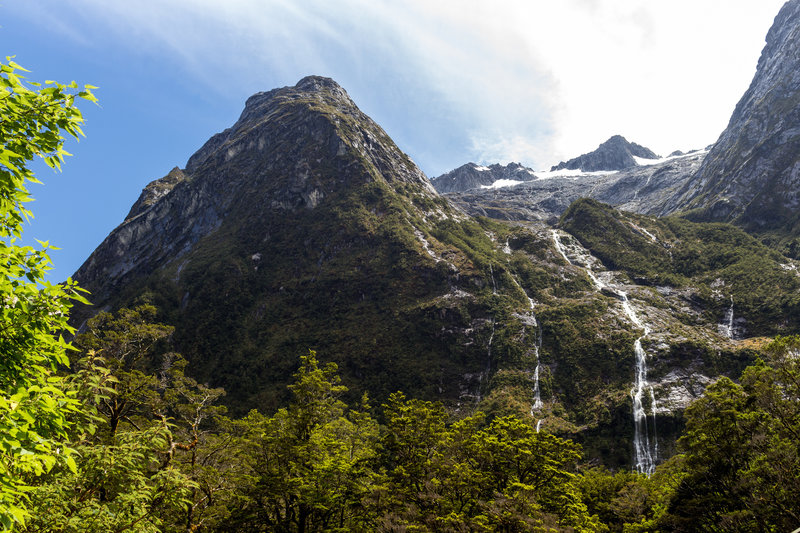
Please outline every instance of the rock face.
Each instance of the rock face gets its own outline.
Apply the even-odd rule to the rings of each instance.
[[[494,164],[489,166],[481,166],[474,163],[468,163],[433,179],[432,182],[434,187],[439,193],[458,192],[489,187],[500,181],[511,182],[524,182],[536,179],[533,170],[516,163],[511,163],[507,165]]]
[[[127,221],[145,212],[153,205],[164,196],[171,192],[174,187],[187,178],[182,170],[175,166],[167,175],[148,184],[143,190],[139,198],[134,204],[125,219]]]
[[[670,210],[696,209],[696,219],[734,222],[752,231],[786,230],[796,234],[800,217],[800,108],[800,0],[790,0],[782,8],[769,32],[752,83],[737,105],[728,126],[709,153],[696,176],[670,204]]]
[[[468,213],[504,220],[551,220],[561,215],[578,198],[593,198],[624,210],[659,216],[669,214],[669,202],[692,178],[706,155],[706,151],[696,151],[686,154],[673,156],[651,165],[640,165],[616,172],[573,174],[544,178],[507,187],[492,189],[481,188],[458,192],[447,193],[446,196]]]
[[[652,151],[635,143],[630,143],[623,137],[616,134],[603,143],[594,151],[580,156],[552,167],[550,171],[563,170],[580,170],[584,172],[591,172],[609,170],[620,170],[635,167],[637,163],[634,157],[649,159],[658,159],[659,157]]]
[[[202,238],[218,228],[233,212],[238,219],[247,211],[266,209],[276,212],[290,212],[315,208],[328,194],[377,180],[387,180],[414,187],[420,195],[432,197],[436,194],[424,174],[398,149],[381,128],[359,110],[342,88],[331,79],[307,76],[295,86],[256,94],[249,98],[239,119],[232,127],[213,137],[188,160],[185,171],[175,168],[166,176],[148,185],[125,219],[77,271],[74,278],[93,291],[95,304],[102,304],[129,279],[151,273],[158,267],[185,254]]]

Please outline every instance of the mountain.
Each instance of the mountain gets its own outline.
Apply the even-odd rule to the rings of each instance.
[[[497,369],[501,354],[513,353],[522,381],[531,380],[535,341],[523,319],[530,307],[521,286],[512,280],[499,239],[509,230],[489,221],[474,221],[437,194],[423,173],[370,118],[363,114],[339,85],[327,78],[307,77],[294,86],[257,94],[248,99],[239,120],[230,128],[212,137],[185,165],[148,185],[125,219],[92,254],[73,277],[90,291],[94,307],[77,310],[73,318],[77,325],[99,309],[114,309],[146,299],[160,307],[162,320],[177,327],[172,341],[191,363],[191,373],[201,381],[226,388],[228,404],[238,413],[256,407],[268,410],[281,406],[299,355],[313,348],[326,360],[336,361],[354,395],[366,390],[380,401],[396,390],[444,402],[453,407],[472,405],[489,391],[489,378]]]
[[[707,152],[703,151],[692,151],[618,171],[594,172],[584,172],[572,170],[537,173],[538,179],[520,183],[508,182],[510,186],[472,189],[443,193],[453,202],[469,214],[480,215],[502,220],[556,220],[575,201],[581,198],[591,197],[624,210],[659,216],[671,213],[669,202],[691,179],[701,164]]]
[[[790,0],[783,6],[770,29],[753,80],[737,105],[727,127],[709,153],[695,177],[670,204],[673,210],[693,209],[692,218],[698,220],[731,221],[753,232],[778,231],[796,235],[800,232],[800,216],[797,207],[800,202],[800,56],[796,53],[800,45],[800,0]]]
[[[442,175],[432,179],[433,186],[439,193],[458,192],[474,189],[489,188],[496,184],[511,184],[535,180],[536,176],[532,170],[517,163],[511,163],[507,165],[494,164],[487,167],[478,165],[474,163],[468,163]]]
[[[586,172],[620,170],[632,167],[637,165],[636,157],[646,159],[660,159],[657,155],[649,149],[634,143],[630,143],[623,137],[619,135],[614,135],[592,152],[577,157],[552,167],[550,171],[565,170],[579,170]]]
[[[510,224],[468,215],[436,192],[422,172],[333,80],[311,76],[296,85],[253,95],[235,125],[211,138],[184,166],[147,185],[125,219],[74,274],[96,305],[76,310],[76,326],[93,313],[149,301],[160,309],[159,320],[176,327],[172,345],[190,361],[189,372],[201,382],[227,389],[226,402],[235,414],[254,408],[270,411],[286,403],[286,388],[302,354],[313,348],[324,361],[335,361],[354,398],[367,391],[378,404],[398,389],[413,397],[440,401],[459,414],[479,409],[495,414],[515,413],[533,417],[543,429],[580,440],[589,454],[610,466],[632,466],[644,472],[670,454],[681,425],[681,410],[719,375],[735,376],[754,355],[739,337],[793,330],[797,313],[797,266],[736,229],[622,213],[602,203],[582,201],[563,208],[558,230],[540,221]],[[614,183],[595,183],[599,190],[630,202],[658,196],[649,186],[702,160],[702,152],[643,167]],[[643,420],[658,424],[658,433],[648,437],[661,451],[645,462],[631,451],[640,448]],[[511,176],[528,170],[514,164],[495,167],[496,176]],[[770,272],[759,290],[750,290],[752,274]],[[547,182],[552,178],[491,190],[493,194]],[[643,352],[651,361],[652,373],[640,372]],[[770,294],[770,307],[757,303]]]

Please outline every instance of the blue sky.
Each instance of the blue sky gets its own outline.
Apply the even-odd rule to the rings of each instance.
[[[139,0],[135,2],[100,0],[7,0],[0,4],[0,42],[5,53],[30,70],[30,80],[76,81],[98,86],[99,106],[83,105],[86,138],[67,147],[72,154],[59,175],[41,168],[39,175],[46,185],[34,187],[34,218],[25,237],[46,240],[63,249],[52,254],[56,267],[51,276],[54,282],[70,276],[114,227],[120,223],[144,186],[185,161],[210,136],[234,123],[249,94],[295,83],[308,73],[333,77],[432,178],[469,161],[485,163],[519,161],[538,170],[592,149],[617,132],[662,154],[701,147],[715,141],[752,77],[767,31],[784,0],[562,0],[558,2],[535,0],[336,0]]]

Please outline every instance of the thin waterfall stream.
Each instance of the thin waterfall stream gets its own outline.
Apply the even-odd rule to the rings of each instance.
[[[730,306],[725,315],[723,323],[718,324],[718,330],[720,334],[730,339],[734,339],[735,334],[734,317],[734,307],[733,295],[730,296]]]
[[[512,277],[512,280],[525,295],[529,303],[529,313],[524,318],[525,324],[536,328],[536,339],[533,345],[533,349],[535,362],[534,373],[533,398],[530,411],[531,416],[535,418],[535,413],[543,408],[543,403],[541,399],[541,394],[539,381],[540,367],[539,353],[542,341],[541,328],[535,314],[535,308],[536,304],[534,300],[528,296],[527,292],[522,287],[517,280]],[[540,419],[537,424],[537,432],[541,423]]]
[[[575,257],[571,259],[558,231],[554,229],[551,233],[555,247],[562,257],[570,264],[583,268],[599,292],[605,291],[612,294],[621,301],[624,313],[637,329],[644,331],[634,342],[635,365],[634,385],[630,392],[633,403],[634,436],[633,443],[635,468],[640,473],[651,475],[655,470],[655,466],[658,459],[658,450],[656,426],[656,404],[654,391],[647,381],[647,354],[642,345],[642,340],[650,334],[649,327],[643,323],[629,301],[627,293],[601,280],[592,270],[592,265],[599,261],[580,245],[572,244],[569,251]],[[648,426],[647,413],[643,400],[649,389],[652,417],[652,443]]]

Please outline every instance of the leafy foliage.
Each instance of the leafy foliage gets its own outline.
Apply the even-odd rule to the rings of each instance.
[[[25,70],[8,57],[7,63],[0,64],[0,352],[3,356],[0,360],[0,528],[9,529],[22,524],[29,516],[25,493],[29,488],[29,480],[46,473],[59,463],[75,469],[74,452],[64,444],[70,425],[69,416],[80,409],[78,401],[61,387],[61,379],[55,375],[56,367],[67,364],[67,344],[60,335],[69,329],[66,316],[74,300],[85,302],[73,281],[57,286],[43,280],[50,267],[47,242],[39,249],[19,245],[24,221],[33,214],[24,204],[32,200],[26,184],[38,182],[28,164],[39,157],[50,167],[58,169],[66,155],[63,133],[77,138],[81,133],[82,115],[75,105],[75,99],[95,100],[89,85],[81,91],[74,82],[68,85],[51,82],[42,84],[26,82],[20,72]]]
[[[800,439],[800,337],[778,338],[765,348],[769,356],[769,363],[760,363],[745,370],[739,385],[724,378],[707,389],[706,395],[687,410],[687,430],[680,443],[685,451],[685,467],[687,474],[678,487],[664,521],[674,531],[687,531],[718,526],[727,531],[747,531],[792,530],[800,521],[800,509],[796,496],[800,486],[800,456],[797,444]]]
[[[151,321],[156,309],[144,304],[136,309],[124,309],[115,315],[101,313],[87,324],[87,331],[76,338],[75,344],[82,352],[73,365],[75,370],[65,381],[67,389],[84,404],[81,416],[91,421],[90,431],[85,430],[87,423],[76,424],[70,439],[78,455],[72,469],[56,468],[29,494],[36,517],[25,526],[24,531],[160,531],[171,523],[182,523],[190,530],[202,522],[212,504],[206,496],[213,493],[224,469],[212,476],[204,468],[210,455],[219,451],[219,440],[225,437],[221,430],[213,438],[210,434],[223,410],[213,405],[223,391],[204,387],[183,375],[185,363],[178,354],[153,349],[171,334],[172,328]]]

